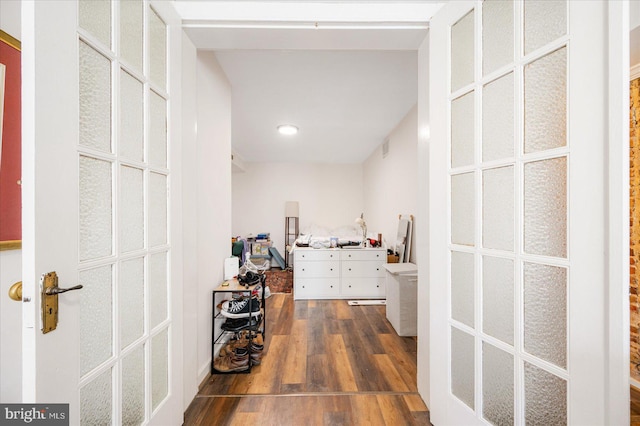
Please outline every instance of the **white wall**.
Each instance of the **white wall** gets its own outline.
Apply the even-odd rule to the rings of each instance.
[[[252,233],[270,232],[273,244],[284,257],[284,217],[286,201],[298,201],[300,208],[300,231],[311,225],[316,225],[332,229],[354,225],[354,220],[364,211],[362,164],[306,164],[284,163],[245,163],[246,173],[233,173],[233,207],[232,230],[234,236],[245,236]]]
[[[196,250],[191,252],[197,258],[197,290],[192,289],[184,298],[191,304],[185,307],[185,311],[197,308],[197,322],[189,324],[186,320],[184,326],[197,336],[197,381],[198,385],[210,372],[211,352],[211,327],[212,309],[211,290],[222,282],[224,258],[230,255],[231,218],[231,87],[213,52],[202,52],[197,54],[196,80],[197,96],[197,133],[195,154],[192,150],[188,153],[194,161],[195,173],[187,172],[185,192],[195,193],[196,209]],[[186,195],[186,201],[193,203],[193,199]],[[193,233],[193,227],[187,226],[187,231]],[[187,352],[192,349],[186,346],[183,351]],[[196,89],[191,85],[189,90]],[[185,222],[189,221],[186,214]],[[190,166],[186,163],[184,169]]]
[[[363,168],[364,183],[365,217],[368,227],[369,234],[377,235],[381,233],[389,248],[394,246],[398,225],[398,218],[399,214],[414,216],[414,226],[418,224],[417,209],[418,159],[418,139],[417,106],[414,106],[389,135],[389,151],[386,157],[382,159],[382,145],[375,149],[364,163]],[[413,238],[410,261],[416,263],[415,237]]]
[[[0,251],[0,348],[1,352],[0,361],[0,399],[3,403],[20,402],[22,389],[21,361],[22,347],[21,326],[22,322],[21,303],[10,299],[7,295],[9,288],[14,282],[21,281],[21,250]]]
[[[19,40],[21,39],[21,4],[20,0],[0,0],[0,29],[1,29],[15,38]]]
[[[21,361],[22,345],[21,325],[22,317],[21,310],[22,304],[8,298],[7,294],[10,286],[15,282],[21,281],[22,255],[21,250],[0,251],[0,348],[1,352],[0,361],[0,400],[4,403],[20,402],[22,389]],[[20,2],[16,0],[0,0],[0,28],[17,39],[21,39],[21,23]]]

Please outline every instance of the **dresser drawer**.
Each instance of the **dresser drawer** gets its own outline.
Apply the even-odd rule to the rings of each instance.
[[[353,277],[378,277],[382,278],[385,277],[385,271],[383,267],[383,263],[379,261],[341,261],[341,268],[343,279]]]
[[[295,261],[320,261],[335,260],[339,260],[339,252],[336,250],[309,249],[297,249],[294,251],[295,257]]]
[[[294,274],[294,278],[320,278],[324,277],[329,278],[340,278],[340,262],[336,260],[337,261],[326,261],[322,262],[308,261],[297,262],[295,265]]]
[[[340,252],[342,262],[346,260],[369,261],[377,260],[386,263],[386,251],[383,249],[345,249]]]
[[[340,283],[339,279],[325,279],[312,278],[308,279],[296,279],[294,291],[294,300],[305,299],[331,299],[338,298],[339,294],[339,287]]]
[[[341,291],[342,295],[352,297],[377,298],[385,298],[385,278],[358,278],[344,279],[343,277]]]

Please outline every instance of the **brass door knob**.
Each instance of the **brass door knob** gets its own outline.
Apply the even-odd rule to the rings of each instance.
[[[10,288],[8,292],[9,297],[13,300],[18,301],[22,301],[22,282],[20,281],[15,283],[10,287]]]

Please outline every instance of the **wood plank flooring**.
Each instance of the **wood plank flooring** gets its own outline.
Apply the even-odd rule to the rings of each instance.
[[[185,425],[347,425],[430,425],[428,409],[418,394],[416,384],[416,342],[414,338],[399,337],[386,319],[384,306],[349,306],[345,300],[294,301],[291,294],[275,294],[267,300],[267,330],[265,342],[265,352],[261,365],[255,366],[250,374],[214,375],[205,383],[185,414]]]
[[[631,426],[640,426],[640,391],[632,386],[631,385],[630,392],[630,422]]]

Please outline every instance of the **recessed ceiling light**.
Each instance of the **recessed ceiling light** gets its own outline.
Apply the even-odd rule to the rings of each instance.
[[[298,133],[298,127],[288,124],[284,124],[286,125],[279,125],[277,128],[279,132],[280,133],[284,135],[294,135]]]

